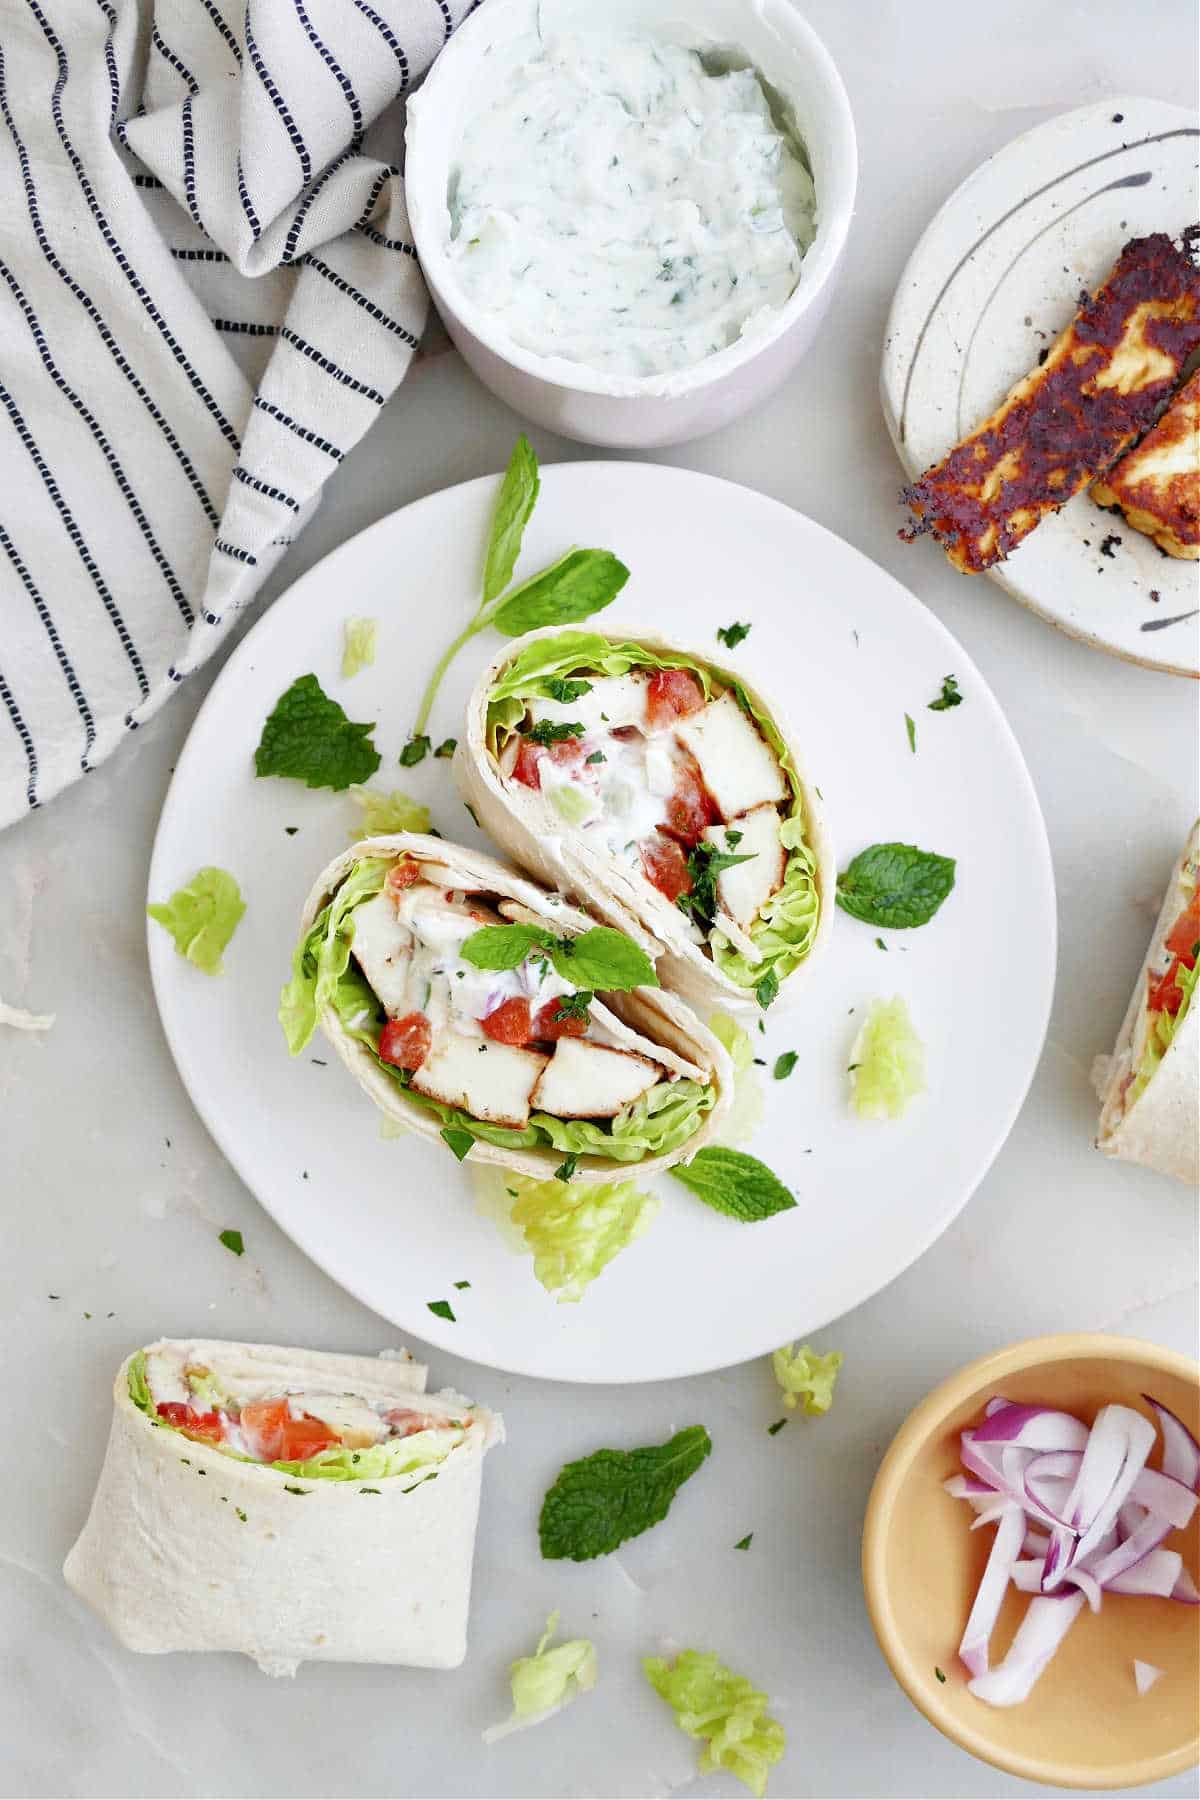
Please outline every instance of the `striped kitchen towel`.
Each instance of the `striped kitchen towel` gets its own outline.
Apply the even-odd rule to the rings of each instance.
[[[0,826],[24,814],[97,765],[208,657],[316,506],[324,479],[369,427],[406,372],[424,325],[428,303],[409,235],[400,171],[403,98],[473,3],[469,0],[5,0],[0,13]]]

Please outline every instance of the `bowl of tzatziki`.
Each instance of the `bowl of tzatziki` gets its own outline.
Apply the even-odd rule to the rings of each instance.
[[[854,203],[858,159],[849,102],[831,57],[789,0],[685,0],[636,0],[487,0],[455,34],[408,107],[406,187],[413,237],[434,301],[458,349],[483,382],[520,413],[551,429],[584,441],[632,449],[680,442],[725,424],[775,389],[811,343],[831,297]]]

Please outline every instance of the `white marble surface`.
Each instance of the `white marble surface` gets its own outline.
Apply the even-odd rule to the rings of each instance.
[[[879,1657],[862,1604],[857,1557],[861,1516],[878,1457],[911,1404],[963,1360],[1028,1333],[1083,1327],[1137,1334],[1196,1352],[1196,1204],[1184,1189],[1096,1156],[1087,1066],[1115,1033],[1167,868],[1196,809],[1196,694],[1191,685],[1112,662],[1056,635],[987,582],[956,579],[927,542],[907,550],[895,540],[898,471],[878,412],[876,382],[885,310],[910,246],[945,193],[989,151],[1049,114],[1123,89],[1195,105],[1196,25],[1190,5],[1024,0],[999,8],[812,0],[807,10],[844,71],[861,136],[861,200],[835,311],[804,366],[756,416],[668,458],[744,482],[808,512],[893,570],[958,634],[994,685],[1024,748],[1046,812],[1060,891],[1061,970],[1049,1041],[1032,1093],[1007,1146],[957,1224],[906,1276],[823,1335],[847,1354],[835,1412],[768,1438],[778,1407],[765,1364],[667,1386],[579,1391],[495,1375],[438,1355],[434,1374],[504,1408],[511,1442],[491,1460],[479,1544],[471,1658],[458,1675],[310,1666],[292,1683],[272,1683],[234,1658],[141,1660],[120,1650],[62,1587],[58,1567],[83,1517],[104,1444],[111,1370],[128,1348],[161,1332],[199,1332],[367,1350],[395,1337],[303,1258],[259,1209],[206,1137],[170,1065],[148,988],[142,911],[148,848],[173,761],[207,683],[198,679],[103,771],[0,839],[0,994],[59,1016],[46,1039],[0,1034],[0,1190],[6,1206],[0,1301],[9,1473],[0,1490],[0,1793],[12,1796],[636,1796],[740,1793],[731,1780],[694,1778],[694,1751],[642,1683],[636,1660],[663,1636],[720,1650],[769,1689],[790,1737],[775,1796],[999,1796],[1033,1790],[965,1757],[914,1713]],[[332,480],[325,506],[272,585],[275,592],[336,542],[409,499],[501,465],[518,424],[446,351],[423,360],[368,439]],[[541,1494],[562,1461],[603,1443],[649,1441],[693,1420],[708,1424],[717,1449],[663,1526],[614,1559],[575,1567],[540,1562],[534,1527]],[[602,1683],[570,1716],[485,1752],[477,1732],[505,1711],[505,1663],[530,1647],[552,1605],[599,1646]],[[236,1262],[215,1238],[226,1225],[244,1231],[248,1254]],[[536,433],[544,461],[585,453]],[[1195,1775],[1160,1784],[1161,1794],[1194,1795]]]

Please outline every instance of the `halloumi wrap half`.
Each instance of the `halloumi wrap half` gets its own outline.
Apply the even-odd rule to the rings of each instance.
[[[504,1437],[501,1419],[455,1393],[424,1394],[426,1370],[408,1357],[379,1358],[207,1340],[161,1340],[127,1357],[116,1374],[109,1444],[88,1519],[63,1568],[67,1584],[97,1611],[124,1647],[140,1652],[235,1651],[251,1657],[268,1675],[292,1674],[304,1660],[390,1663],[433,1668],[456,1668],[465,1657],[472,1563],[484,1454]]]
[[[1200,1184],[1200,1008],[1195,995],[1200,947],[1200,822],[1196,823],[1173,871],[1162,908],[1112,1055],[1096,1058],[1092,1076],[1102,1103],[1097,1145],[1108,1155],[1141,1164],[1194,1185]]]
[[[540,630],[513,641],[485,669],[472,694],[453,768],[461,791],[485,827],[515,862],[574,896],[647,947],[665,985],[702,1011],[793,999],[832,925],[836,865],[819,795],[805,775],[799,748],[779,709],[745,676],[703,654],[631,626],[627,631]]]
[[[542,1180],[558,1173],[582,1183],[611,1180],[615,1171],[635,1166],[639,1177],[690,1159],[716,1133],[732,1097],[733,1071],[726,1049],[682,1000],[657,986],[652,964],[638,945],[490,857],[431,836],[403,833],[359,841],[321,872],[304,907],[291,980],[281,998],[280,1019],[293,1055],[304,1048],[318,1022],[357,1082],[385,1114],[425,1138],[442,1139],[456,1156],[499,1165]]]

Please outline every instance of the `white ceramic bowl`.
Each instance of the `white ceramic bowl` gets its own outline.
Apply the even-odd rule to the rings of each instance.
[[[526,350],[508,340],[501,324],[464,294],[446,252],[449,229],[447,186],[452,162],[468,114],[488,92],[488,57],[495,46],[534,29],[539,0],[487,0],[454,35],[408,108],[406,190],[414,241],[436,305],[458,349],[483,382],[516,410],[549,429],[592,444],[641,449],[684,441],[719,427],[757,403],[787,375],[811,342],[832,294],[856,196],[857,152],[852,116],[843,84],[825,47],[789,0],[605,0],[604,22],[611,29],[655,30],[697,47],[734,48],[744,53],[791,107],[809,153],[816,192],[817,234],[803,261],[798,285],[771,325],[690,368],[652,377],[618,377]],[[543,18],[550,16],[556,28],[596,28],[595,0],[540,0]]]

